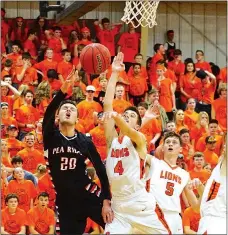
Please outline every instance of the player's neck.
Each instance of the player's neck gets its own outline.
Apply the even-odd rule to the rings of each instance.
[[[62,134],[67,137],[73,137],[75,134],[75,129],[74,127],[76,126],[72,125],[69,126],[63,125],[60,123],[59,125],[59,129]]]
[[[176,166],[177,157],[176,153],[175,155],[170,154],[166,156],[164,156],[164,159],[167,163],[173,167]]]

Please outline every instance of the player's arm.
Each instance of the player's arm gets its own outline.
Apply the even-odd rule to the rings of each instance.
[[[75,79],[75,73],[74,69],[73,69],[66,80],[63,84],[60,90],[56,95],[48,106],[44,115],[43,123],[42,127],[43,131],[44,142],[46,138],[48,141],[48,138],[53,131],[54,130],[55,120],[55,115],[57,108],[58,110],[59,105],[64,98],[66,97],[67,93],[67,91],[72,84],[73,84],[73,80]]]
[[[124,70],[123,59],[123,55],[122,53],[118,53],[118,54],[114,59],[112,66],[112,73],[110,78],[108,84],[105,95],[103,106],[104,112],[109,112],[113,111],[113,102],[115,93],[116,85],[116,84],[118,80],[118,76],[119,72]],[[108,149],[110,148],[113,138],[117,136],[117,133],[115,129],[115,124],[113,119],[108,119],[104,124],[104,126],[106,141]]]
[[[203,184],[201,182],[198,178],[196,178],[192,180],[191,181],[189,177],[189,179],[188,184],[185,186],[184,191],[185,194],[189,203],[193,209],[194,210],[199,210],[200,208],[201,199],[203,194],[204,188]],[[193,189],[197,189],[198,192],[200,196],[197,200],[195,193],[194,195]]]
[[[17,234],[26,234],[26,230],[25,226],[21,226],[21,229],[19,233]]]
[[[14,95],[13,98],[15,99],[19,97],[20,96],[20,92],[10,84],[8,82],[2,81],[1,82],[1,86],[6,86],[12,91]]]

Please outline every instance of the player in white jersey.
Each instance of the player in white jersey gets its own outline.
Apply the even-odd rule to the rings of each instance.
[[[200,211],[201,217],[197,234],[227,234],[226,225],[226,218],[227,214],[226,205],[226,156],[227,152],[225,151],[224,155],[222,156],[220,161],[214,169],[212,173],[205,186],[204,192],[202,198],[200,207]]]
[[[105,134],[108,148],[108,154],[106,162],[106,169],[111,188],[112,198],[111,206],[114,213],[114,218],[111,224],[106,224],[105,231],[106,234],[132,234],[134,229],[143,234],[170,234],[170,231],[164,219],[162,212],[157,208],[155,199],[151,199],[145,188],[145,184],[141,179],[140,162],[145,160],[147,153],[146,144],[146,140],[143,134],[137,131],[141,124],[141,119],[138,111],[136,107],[130,107],[125,110],[123,116],[113,111],[112,105],[119,72],[124,70],[123,59],[123,54],[119,52],[112,65],[112,74],[108,84],[104,101]],[[120,130],[119,137],[115,129],[115,123]]]
[[[193,208],[199,206],[199,201],[190,187],[189,189],[189,183],[191,183],[190,177],[188,172],[182,169],[176,165],[177,158],[179,153],[181,149],[181,141],[180,136],[174,132],[170,132],[165,135],[164,142],[162,148],[164,155],[164,160],[160,160],[154,157],[153,156],[151,160],[149,174],[151,178],[150,181],[150,192],[152,197],[154,196],[159,206],[162,210],[164,212],[164,216],[173,235],[174,234],[183,234],[182,220],[180,214],[181,212],[180,197],[183,192],[187,198],[190,204]],[[202,197],[203,190],[204,188],[202,183],[198,190],[199,193]]]

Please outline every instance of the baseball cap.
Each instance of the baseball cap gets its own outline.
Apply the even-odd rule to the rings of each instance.
[[[86,91],[94,91],[95,93],[96,90],[94,86],[90,85],[89,84],[86,88]]]
[[[81,30],[81,32],[90,32],[89,28],[87,27],[83,27]]]
[[[205,140],[206,143],[213,143],[217,142],[217,141],[214,136],[207,136]]]
[[[201,79],[205,79],[207,75],[207,73],[203,70],[199,70],[196,72],[196,76]]]
[[[18,129],[15,125],[9,125],[7,128],[7,130]]]

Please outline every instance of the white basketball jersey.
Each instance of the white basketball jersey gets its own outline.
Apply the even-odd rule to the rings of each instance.
[[[221,176],[220,172],[221,170],[221,162],[217,164],[217,165],[212,172],[212,173],[205,186],[204,192],[202,197],[200,210],[201,214],[201,217],[206,216],[214,216],[226,218],[226,176]]]
[[[128,196],[133,193],[143,188],[145,188],[145,184],[140,180],[141,171],[140,162],[140,158],[138,153],[132,143],[129,137],[125,136],[121,139],[116,137],[113,141],[106,161],[106,169],[110,184],[111,188],[112,195],[117,197]]]
[[[167,163],[163,160],[160,160],[154,157],[153,156],[150,171],[150,177],[151,175],[150,184],[150,192],[155,198],[160,208],[164,211],[171,211],[181,213],[180,196],[184,188],[187,184],[190,178],[189,173],[177,166],[176,167],[172,167]]]

